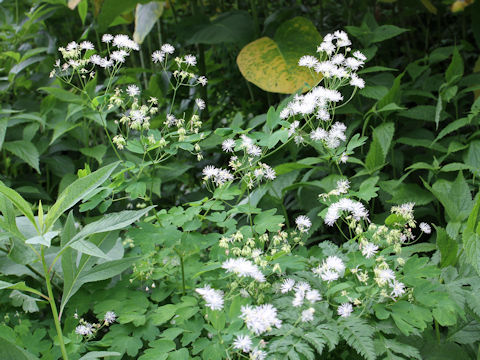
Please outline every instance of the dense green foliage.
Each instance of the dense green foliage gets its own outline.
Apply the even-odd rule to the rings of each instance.
[[[17,0],[0,2],[0,231],[0,359],[304,359],[478,359],[480,342],[480,201],[477,176],[480,172],[480,1],[323,1],[226,1]]]

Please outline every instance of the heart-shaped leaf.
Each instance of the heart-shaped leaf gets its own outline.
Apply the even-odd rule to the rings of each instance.
[[[321,43],[322,38],[310,20],[302,17],[296,17],[280,25],[273,38],[263,37],[248,44],[242,49],[237,58],[237,63],[243,76],[249,81],[266,91],[287,94],[295,93],[299,90],[306,91],[318,83],[321,79],[321,75],[311,71],[306,68],[298,66],[298,60],[305,54],[315,55],[316,47]]]

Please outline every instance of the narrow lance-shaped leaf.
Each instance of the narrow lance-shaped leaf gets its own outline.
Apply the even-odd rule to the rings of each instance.
[[[120,212],[116,213],[108,214],[104,216],[99,220],[88,224],[70,240],[61,249],[70,246],[74,243],[90,235],[98,233],[107,232],[115,230],[124,228],[129,225],[136,221],[151,210],[155,206],[151,206],[144,209],[138,210],[127,210]]]
[[[63,213],[72,207],[93,190],[99,186],[105,181],[106,181],[113,171],[118,166],[119,162],[115,162],[96,171],[86,176],[75,181],[66,188],[59,196],[59,197],[55,203],[50,209],[45,219],[45,229],[48,230]]]
[[[35,227],[38,230],[34,215],[31,209],[31,205],[27,201],[23,199],[23,197],[14,190],[7,187],[0,181],[0,192],[8,198],[22,214],[24,214]]]

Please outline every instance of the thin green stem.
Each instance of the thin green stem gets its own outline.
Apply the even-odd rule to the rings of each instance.
[[[44,272],[45,279],[47,287],[48,295],[48,300],[50,304],[54,320],[55,325],[62,354],[64,360],[68,360],[68,356],[63,339],[63,335],[60,322],[58,313],[53,294],[52,287],[50,280],[49,272],[48,267],[45,260],[44,252],[44,248],[42,245],[41,250],[41,255]]]

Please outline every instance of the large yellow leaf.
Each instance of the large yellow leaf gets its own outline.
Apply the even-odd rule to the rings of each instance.
[[[264,37],[251,42],[241,50],[237,58],[237,63],[242,74],[246,79],[266,91],[287,94],[291,94],[300,90],[306,91],[317,84],[321,79],[321,75],[311,71],[307,68],[298,66],[298,61],[301,56],[309,54],[314,55],[317,47],[322,40],[314,25],[308,19],[301,17],[296,17],[281,25],[276,32],[274,38]]]

